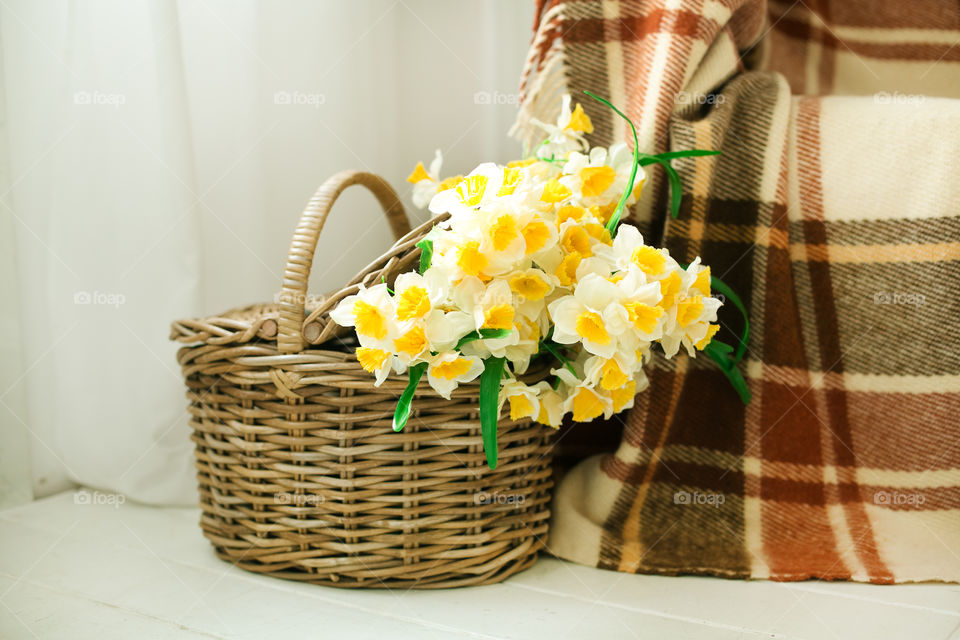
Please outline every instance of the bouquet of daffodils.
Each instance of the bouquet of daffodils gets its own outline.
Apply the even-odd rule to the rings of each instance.
[[[502,166],[484,162],[467,175],[440,179],[442,159],[439,151],[428,172],[420,162],[408,180],[414,184],[414,202],[442,218],[421,242],[420,270],[399,275],[390,289],[387,282],[366,288],[342,300],[330,315],[337,324],[354,327],[360,344],[355,356],[380,385],[391,372],[408,372],[409,383],[397,406],[393,428],[402,429],[410,414],[414,392],[424,373],[432,389],[447,399],[460,384],[480,378],[480,412],[485,452],[490,467],[496,466],[496,423],[505,404],[511,421],[528,418],[557,428],[566,414],[582,423],[629,408],[648,383],[643,368],[656,342],[669,359],[682,347],[692,356],[709,345],[720,326],[715,321],[721,301],[711,295],[711,271],[697,259],[687,266],[679,263],[665,250],[646,245],[636,227],[618,224],[623,209],[636,201],[644,181],[643,165],[658,162],[669,168],[669,160],[680,153],[646,156],[621,144],[589,148],[584,138],[593,126],[579,103],[573,110],[568,95],[556,125],[539,123],[547,136],[531,157]],[[550,379],[530,384],[521,379],[534,358],[553,363]]]

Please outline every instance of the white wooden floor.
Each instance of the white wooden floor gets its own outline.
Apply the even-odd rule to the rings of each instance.
[[[630,575],[601,571],[544,557],[532,569],[498,585],[453,590],[393,592],[340,590],[252,575],[217,559],[197,526],[197,508],[154,508],[128,503],[113,505],[103,493],[86,503],[87,494],[65,493],[0,513],[0,638],[342,638],[346,640],[415,638],[422,640],[454,638],[682,638],[935,639],[960,638],[960,586],[942,584],[891,586],[815,583],[792,584]]]

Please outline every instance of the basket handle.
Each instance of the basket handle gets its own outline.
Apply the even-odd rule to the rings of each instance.
[[[318,189],[305,208],[292,239],[285,268],[279,307],[278,350],[282,353],[299,353],[303,347],[302,328],[308,281],[319,236],[332,206],[341,193],[349,186],[359,184],[370,190],[380,203],[395,238],[399,239],[410,231],[410,225],[402,204],[393,188],[382,178],[372,173],[348,170],[333,175]]]

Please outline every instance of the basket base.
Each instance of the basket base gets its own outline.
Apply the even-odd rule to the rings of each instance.
[[[512,552],[469,570],[434,572],[438,565],[426,565],[431,575],[418,578],[409,577],[412,573],[408,567],[403,568],[404,578],[372,576],[359,577],[347,574],[329,573],[314,573],[297,569],[277,571],[272,567],[238,558],[226,548],[214,546],[216,555],[221,559],[245,570],[282,579],[340,588],[360,588],[409,590],[414,589],[441,589],[495,584],[531,567],[536,561],[544,545],[538,540],[516,558]]]

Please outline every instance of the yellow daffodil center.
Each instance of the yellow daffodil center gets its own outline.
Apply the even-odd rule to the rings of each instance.
[[[627,375],[621,368],[616,360],[611,358],[604,363],[601,369],[601,387],[608,391],[622,387],[630,379]]]
[[[522,174],[518,168],[507,167],[503,169],[503,179],[501,187],[498,191],[497,196],[504,196],[513,194],[517,185],[521,182]]]
[[[510,279],[509,283],[511,290],[528,300],[540,300],[549,292],[550,286],[545,280],[535,273],[518,274]]]
[[[525,241],[526,247],[525,253],[528,255],[542,249],[551,235],[546,223],[539,221],[531,221],[520,231]]]
[[[663,272],[666,264],[666,260],[663,254],[655,248],[648,246],[640,246],[633,250],[630,261],[648,275],[657,275]]]
[[[452,176],[442,180],[438,186],[438,192],[440,192],[455,188],[463,179],[463,175],[458,175],[456,176]]]
[[[523,418],[532,417],[536,410],[527,396],[522,394],[509,396],[510,408],[510,420],[518,420]]]
[[[479,205],[483,197],[488,180],[486,176],[478,174],[463,179],[456,187],[458,197],[463,204],[468,207],[474,207]]]
[[[620,388],[611,391],[611,397],[614,411],[618,412],[623,409],[636,394],[636,382],[631,378],[625,385]]]
[[[436,377],[448,380],[452,380],[465,374],[470,370],[471,365],[470,361],[464,358],[457,358],[453,360],[440,362],[432,367],[432,374]]]
[[[602,222],[606,223],[618,205],[617,200],[607,205],[598,205],[592,206],[588,209],[594,216]]]
[[[484,319],[483,328],[500,329],[512,329],[515,311],[513,306],[509,304],[500,304],[492,306],[484,312]]]
[[[704,307],[702,300],[702,296],[695,296],[688,298],[684,298],[677,303],[677,323],[681,326],[685,326],[696,320],[702,312]]]
[[[386,320],[383,315],[377,307],[361,300],[355,300],[353,307],[353,313],[355,317],[355,323],[357,334],[372,337],[378,340],[384,338],[387,332],[387,327]]]
[[[573,111],[569,122],[566,128],[575,131],[582,132],[588,134],[592,134],[594,130],[592,123],[589,117],[584,111],[581,104],[578,103]]]
[[[560,202],[571,196],[572,192],[567,187],[560,183],[556,178],[546,183],[541,197],[541,201],[549,203],[555,203]]]
[[[548,425],[546,426],[557,427],[550,422],[548,411],[542,402],[540,408],[538,415],[535,417],[535,421],[541,424]]]
[[[599,167],[586,167],[580,171],[581,183],[581,191],[584,197],[591,197],[600,195],[606,191],[613,183],[616,177],[616,172],[612,167],[606,166]]]
[[[431,309],[431,305],[428,293],[425,288],[418,286],[410,286],[399,293],[397,303],[397,316],[399,320],[404,321],[424,316]]]
[[[412,173],[407,178],[407,182],[415,184],[424,180],[434,180],[426,171],[422,162],[419,161]]]
[[[592,255],[591,246],[588,233],[580,226],[569,226],[564,232],[561,239],[561,245],[567,254],[577,253],[584,257],[588,257]]]
[[[524,322],[527,330],[523,333],[521,325],[516,325],[518,332],[520,332],[524,339],[528,340],[534,343],[538,343],[540,339],[541,335],[540,329],[537,323],[526,319]]]
[[[638,331],[647,334],[652,333],[656,327],[658,319],[664,314],[664,310],[658,306],[652,306],[636,302],[629,302],[624,304],[627,311],[630,321]]]
[[[516,168],[525,167],[537,162],[537,158],[529,158],[522,160],[516,160],[508,162],[507,167],[510,168]]]
[[[644,178],[640,178],[636,183],[632,192],[632,195],[635,200],[640,198],[644,184]]]
[[[368,372],[375,373],[380,369],[390,354],[380,349],[364,347],[359,347],[356,351],[357,358],[363,368]]]
[[[710,324],[708,328],[706,335],[699,341],[694,345],[697,350],[701,350],[705,348],[711,341],[714,336],[719,330],[720,326],[715,324]]]
[[[586,311],[577,316],[575,324],[575,329],[580,336],[586,340],[600,345],[604,345],[610,343],[610,337],[606,330],[600,315],[594,312]]]
[[[421,327],[415,327],[393,342],[398,352],[403,352],[413,357],[415,357],[424,351],[427,345],[424,329]]]
[[[581,219],[585,212],[584,208],[574,205],[567,205],[560,208],[557,213],[557,222],[558,228],[566,220],[571,218],[577,221]]]
[[[700,271],[692,285],[692,288],[698,289],[703,295],[708,296],[711,294],[711,274],[710,267],[707,267]]]
[[[661,295],[661,300],[657,305],[667,310],[673,305],[681,285],[681,279],[676,272],[672,271],[667,277],[660,281]]]
[[[490,227],[490,236],[494,249],[498,251],[504,251],[520,234],[516,220],[513,215],[505,214],[498,217]]]
[[[590,236],[605,244],[610,244],[612,240],[609,231],[602,225],[598,223],[587,223],[582,226]]]
[[[582,259],[579,253],[572,253],[565,257],[554,273],[558,278],[563,286],[569,286],[576,282],[576,272]]]
[[[573,420],[580,422],[588,422],[599,416],[603,413],[604,407],[603,403],[599,396],[591,390],[585,387],[581,387],[577,392],[573,399]]]
[[[479,251],[479,243],[476,241],[467,241],[458,247],[456,264],[465,274],[473,276],[479,276],[488,264],[488,259]]]

